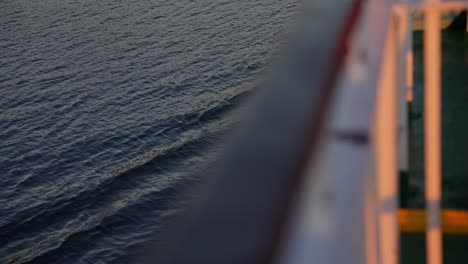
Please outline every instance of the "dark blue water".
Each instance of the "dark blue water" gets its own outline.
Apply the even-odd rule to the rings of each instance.
[[[39,1],[3,0],[0,6],[0,263],[126,263],[139,254],[141,246],[157,234],[163,218],[179,209],[172,201],[178,198],[183,186],[191,184],[193,172],[211,162],[216,149],[215,142],[235,125],[237,118],[233,110],[255,86],[255,82],[276,52],[297,8],[298,0],[215,0],[141,1],[103,0],[99,1],[43,0]]]

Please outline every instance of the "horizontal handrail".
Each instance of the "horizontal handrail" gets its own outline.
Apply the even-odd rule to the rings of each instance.
[[[442,209],[440,214],[441,222],[441,229],[444,234],[461,235],[468,235],[468,211],[459,210],[451,209]],[[401,232],[408,233],[422,233],[426,231],[427,223],[427,211],[423,209],[399,209],[399,223]]]

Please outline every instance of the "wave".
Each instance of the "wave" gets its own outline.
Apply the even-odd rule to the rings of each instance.
[[[205,152],[212,139],[220,137],[232,123],[225,115],[244,97],[251,91],[243,91],[223,101],[217,105],[199,113],[193,113],[177,117],[178,122],[172,128],[164,130],[161,134],[168,133],[173,129],[184,131],[179,139],[174,142],[147,152],[113,168],[107,171],[100,177],[87,184],[87,188],[79,191],[73,195],[53,202],[46,202],[19,212],[7,221],[0,228],[6,231],[3,235],[4,241],[9,241],[2,250],[10,252],[15,250],[14,256],[6,258],[17,263],[22,263],[35,256],[56,247],[57,241],[63,243],[71,237],[98,228],[102,219],[112,216],[118,211],[126,207],[126,202],[108,210],[104,209],[114,202],[115,198],[139,192],[140,189],[157,188],[170,189],[166,182],[174,183],[180,180],[172,175],[181,167],[181,163]],[[97,210],[104,212],[90,217],[81,225],[70,230],[66,227],[76,224],[82,213]],[[36,239],[35,245],[19,251],[21,245],[26,246],[32,234],[39,234],[35,237],[47,236],[41,240]],[[67,191],[66,182],[61,182],[55,188],[64,188],[63,193]],[[65,229],[69,231],[56,231]],[[4,251],[3,255],[9,255]],[[53,227],[49,226],[53,222]],[[186,179],[190,179],[184,175]]]
[[[114,235],[112,230],[121,229],[123,225],[125,230],[134,236],[141,236],[136,241],[142,241],[150,236],[153,231],[150,230],[157,228],[157,221],[153,222],[154,226],[147,224],[144,227],[145,230],[139,230],[129,224],[129,218],[135,217],[146,218],[156,218],[160,210],[162,210],[172,197],[177,196],[183,185],[187,185],[186,180],[182,180],[173,182],[158,190],[148,191],[141,195],[132,199],[123,199],[113,202],[111,206],[107,206],[101,210],[97,209],[83,221],[71,228],[67,227],[61,229],[53,232],[42,240],[37,242],[33,246],[17,252],[13,255],[6,258],[7,263],[26,263],[30,262],[39,263],[48,263],[58,256],[62,250],[68,249],[77,259],[93,246],[93,242],[101,238]],[[123,230],[119,230],[120,235]]]

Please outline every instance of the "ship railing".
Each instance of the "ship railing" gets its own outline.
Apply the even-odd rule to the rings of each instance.
[[[449,10],[462,11],[468,7],[468,1],[393,1],[369,0],[363,7],[363,11],[350,44],[350,51],[337,86],[337,93],[327,125],[321,139],[320,154],[311,159],[302,196],[289,235],[289,240],[282,263],[305,263],[312,258],[320,259],[319,263],[372,263],[395,264],[400,262],[399,227],[398,211],[399,207],[399,172],[409,170],[408,102],[413,101],[413,61],[412,46],[413,26],[412,17],[415,12],[424,13],[423,49],[424,91],[424,154],[426,222],[426,259],[428,264],[441,264],[443,260],[441,217],[442,170],[441,143],[441,88],[441,13]]]

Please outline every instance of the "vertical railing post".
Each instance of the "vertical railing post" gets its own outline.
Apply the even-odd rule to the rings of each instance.
[[[438,0],[427,0],[428,6],[425,13],[424,52],[424,132],[425,154],[425,193],[427,213],[426,249],[427,261],[428,264],[442,264],[442,245],[441,228],[440,211],[441,189],[441,84],[441,29],[440,12],[437,7],[430,4],[436,4]]]
[[[411,44],[412,26],[409,19],[410,15],[407,7],[402,7],[397,10],[398,20],[398,61],[397,59],[398,67],[398,167],[400,171],[407,172],[409,168],[408,139],[408,109],[406,97],[407,97],[407,85],[409,77],[407,73],[408,64],[407,57],[411,50]]]
[[[385,264],[397,264],[399,259],[398,209],[398,202],[397,191],[398,187],[397,172],[398,168],[397,159],[397,77],[396,62],[397,57],[396,25],[394,17],[392,17],[386,39],[377,96],[375,128],[376,130],[376,170],[377,174],[378,206],[379,213],[378,220],[379,237],[380,241],[379,246],[380,263]]]

